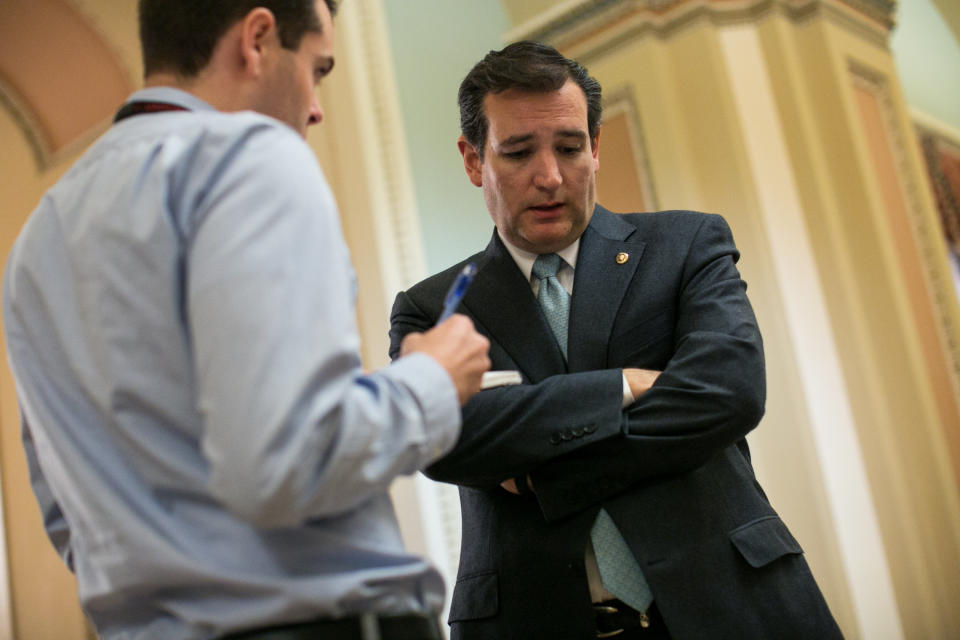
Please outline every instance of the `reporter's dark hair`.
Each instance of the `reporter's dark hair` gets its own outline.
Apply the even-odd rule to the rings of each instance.
[[[306,32],[321,30],[321,26],[314,0],[139,0],[139,27],[145,75],[163,71],[173,73],[183,78],[195,77],[209,62],[217,43],[230,27],[257,7],[267,8],[274,14],[281,43],[284,48],[296,50]],[[336,13],[337,0],[324,0],[332,16]]]
[[[531,41],[520,41],[497,51],[491,51],[471,69],[460,85],[458,96],[461,130],[464,137],[478,152],[482,159],[489,125],[483,109],[484,97],[489,93],[495,94],[511,89],[543,93],[560,90],[568,80],[573,80],[583,91],[587,100],[588,132],[592,143],[598,133],[602,112],[600,84],[579,63],[564,56],[551,46]]]

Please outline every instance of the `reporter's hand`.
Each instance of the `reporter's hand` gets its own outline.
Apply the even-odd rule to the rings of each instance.
[[[489,370],[491,364],[488,354],[490,342],[476,331],[471,320],[462,314],[454,314],[448,319],[424,333],[412,333],[407,335],[401,344],[401,356],[416,352],[422,352],[436,360],[447,371],[455,385],[461,406],[480,390],[482,374]]]
[[[661,371],[631,368],[624,368],[623,374],[635,399],[639,399],[642,394],[649,390],[662,372]]]

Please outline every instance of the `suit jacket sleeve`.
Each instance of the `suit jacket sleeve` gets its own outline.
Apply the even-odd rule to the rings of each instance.
[[[622,434],[622,374],[620,368],[550,376],[534,384],[526,383],[481,391],[463,407],[463,428],[455,448],[426,469],[425,474],[435,480],[477,488],[489,488],[501,491],[499,484],[505,479],[522,475],[560,455],[604,438]],[[391,358],[398,358],[402,337],[413,331],[424,331],[433,326],[438,310],[421,308],[408,293],[401,292],[395,300],[391,318]],[[575,425],[579,431],[565,440],[558,437],[559,416],[563,416],[562,424]],[[499,359],[492,354],[495,364]]]

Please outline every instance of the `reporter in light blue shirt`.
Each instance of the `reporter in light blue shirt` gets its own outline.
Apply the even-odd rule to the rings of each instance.
[[[459,406],[479,389],[481,373],[488,367],[487,343],[462,315],[408,341],[405,358],[368,376],[361,371],[354,315],[355,280],[331,193],[302,135],[323,117],[313,89],[332,66],[332,0],[303,2],[304,15],[286,14],[287,3],[260,2],[236,16],[238,2],[221,2],[207,16],[160,21],[163,11],[183,16],[191,0],[140,0],[147,88],[133,95],[118,121],[45,196],[26,224],[9,257],[4,284],[4,322],[10,361],[17,387],[31,478],[50,539],[77,577],[82,605],[103,639],[200,639],[297,623],[342,637],[397,637],[396,629],[424,628],[422,637],[436,637],[436,615],[443,605],[443,585],[435,569],[404,550],[387,490],[393,477],[421,469],[453,446],[460,430]],[[220,33],[207,59],[182,61],[183,38]]]

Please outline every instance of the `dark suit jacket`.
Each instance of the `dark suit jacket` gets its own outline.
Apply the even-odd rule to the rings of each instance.
[[[581,240],[572,294],[566,364],[526,280],[496,233],[485,251],[469,258],[479,270],[460,308],[490,340],[493,369],[520,370],[525,384],[482,391],[464,407],[463,432],[454,450],[426,470],[431,478],[460,485],[463,528],[461,559],[449,617],[455,639],[594,638],[595,632],[583,557],[590,528],[601,505],[611,514],[641,565],[666,623],[674,638],[829,638],[841,635],[802,556],[802,550],[769,503],[754,475],[744,436],[757,425],[764,411],[765,377],[761,337],[735,263],[739,256],[727,225],[720,216],[681,211],[615,215],[598,206]],[[397,295],[391,319],[391,355],[396,358],[403,335],[431,327],[441,311],[445,293],[466,260]],[[663,370],[654,387],[622,411],[622,367]],[[499,487],[501,480],[526,474],[532,478],[535,494],[516,496]],[[621,265],[616,258],[621,251],[630,257]]]

